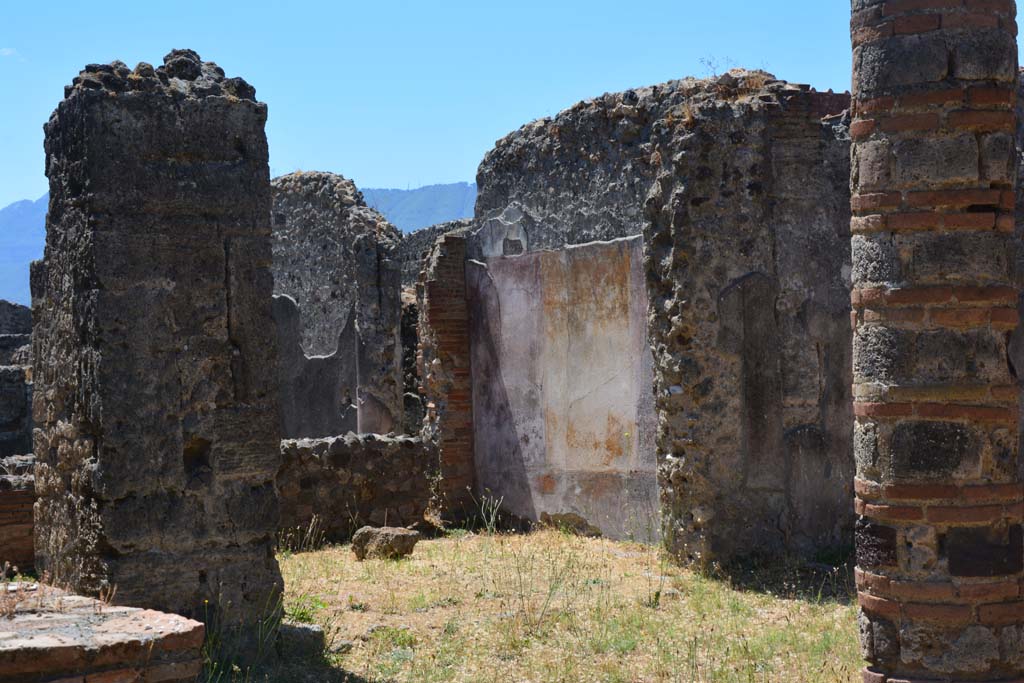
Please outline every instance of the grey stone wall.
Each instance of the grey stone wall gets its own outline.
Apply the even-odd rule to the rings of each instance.
[[[9,365],[31,366],[31,338],[32,324],[31,309],[25,306],[0,299],[0,366]]]
[[[44,266],[33,267],[35,380],[36,546],[38,567],[58,583],[89,594],[116,585],[116,602],[199,616],[219,606],[227,627],[259,617],[282,584],[272,545],[278,522],[278,500],[273,481],[280,459],[275,368],[278,353],[271,314],[271,204],[265,124],[268,111],[251,86],[185,49],[168,54],[162,66],[89,65],[76,77],[45,127],[50,198]]]
[[[0,457],[28,454],[32,452],[32,398],[33,386],[31,382],[31,368],[20,365],[0,365]]]
[[[383,433],[402,429],[403,416],[400,338],[400,271],[392,256],[401,234],[375,211],[366,206],[362,196],[351,181],[332,173],[298,172],[273,180],[274,266],[274,294],[288,297],[297,304],[293,310],[278,302],[278,333],[282,349],[282,409],[287,437],[319,437],[337,434],[349,429]],[[319,371],[331,366],[326,374]]]
[[[0,300],[0,458],[31,453],[32,427],[31,410],[32,396],[31,349],[31,310],[27,307]]]
[[[327,541],[340,542],[349,540],[353,532],[363,525],[409,526],[421,522],[430,500],[432,480],[436,472],[437,455],[430,443],[415,437],[391,437],[350,434],[322,439],[285,440],[281,443],[282,465],[276,478],[281,497],[281,530],[286,531],[309,527],[314,515],[318,517]]]
[[[0,334],[30,334],[32,325],[31,310],[26,306],[0,299]]]
[[[358,382],[356,355],[357,340],[354,322],[351,317],[338,335],[336,350],[328,355],[307,357],[301,346],[301,316],[297,303],[288,295],[274,295],[273,300],[273,314],[278,337],[278,349],[279,404],[283,438],[318,438],[358,430],[356,398]]]
[[[302,313],[302,348],[310,356],[331,354],[336,348],[338,335],[357,306],[356,238],[367,235],[388,247],[397,246],[402,234],[376,211],[366,206],[363,196],[352,181],[334,173],[301,171],[273,179],[273,245],[275,294],[286,294],[296,301]]]
[[[533,121],[501,139],[485,156],[477,172],[478,195],[474,219],[477,241],[469,247],[472,258],[491,257],[642,234],[644,200],[655,178],[656,166],[652,161],[651,127],[667,110],[686,101],[688,90],[699,86],[691,79],[610,94],[578,103],[554,116]]]
[[[822,94],[766,79],[763,73],[736,72],[716,81],[692,85],[687,101],[666,111],[652,129],[651,158],[658,176],[647,202],[645,236],[650,304],[649,336],[655,359],[655,392],[660,418],[658,437],[659,473],[666,545],[681,559],[704,564],[750,554],[812,553],[823,548],[848,546],[852,535],[852,417],[850,409],[849,289],[849,137],[842,118],[822,118],[848,107],[848,96]]]

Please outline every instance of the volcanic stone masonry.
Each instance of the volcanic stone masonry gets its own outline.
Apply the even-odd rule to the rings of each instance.
[[[1010,338],[1018,323],[1019,257],[1014,212],[1017,59],[1015,6],[1012,0],[854,0],[853,7],[854,100],[852,185],[853,323],[857,531],[856,536],[862,650],[871,667],[864,672],[865,682],[1018,680],[1024,673],[1024,605],[1020,595],[1024,553],[1024,493],[1020,469],[1018,368],[1024,367],[1020,338]]]
[[[274,367],[277,355],[271,311],[271,198],[265,133],[266,105],[256,101],[253,87],[188,50],[174,50],[160,67],[91,64],[75,79],[45,127],[50,198],[44,263],[33,268],[35,381],[36,563],[55,583],[89,595],[116,586],[116,602],[201,617],[207,598],[228,631],[265,613],[282,585],[272,545],[279,515],[274,480],[280,459]]]
[[[31,380],[31,310],[27,307],[0,300],[0,458],[15,455],[31,453],[32,428],[31,411],[32,385]]]
[[[383,433],[400,430],[404,419],[400,337],[400,269],[393,255],[401,239],[400,232],[367,204],[353,182],[335,174],[319,172],[299,172],[273,179],[273,264],[275,298],[288,297],[292,303],[280,299],[274,304],[282,356],[280,397],[285,437],[327,437],[351,431]]]
[[[657,178],[646,204],[645,246],[648,269],[649,335],[655,363],[655,395],[660,418],[658,432],[659,479],[666,545],[678,556],[701,564],[752,554],[777,556],[791,551],[808,557],[825,549],[840,550],[851,534],[851,446],[849,330],[847,297],[849,144],[846,122],[838,115],[848,107],[848,97],[775,82],[756,72],[738,75],[697,93],[653,124],[651,159]]]
[[[277,481],[281,497],[281,528],[285,533],[310,528],[315,515],[325,540],[332,542],[347,542],[358,528],[368,524],[376,526],[409,526],[422,522],[431,498],[437,458],[431,442],[410,436],[390,437],[371,434],[349,435],[317,439],[284,440],[281,445],[282,465]]]
[[[471,230],[473,226],[473,219],[459,219],[430,226],[404,235],[396,251],[396,257],[401,266],[403,287],[415,287],[424,262],[424,258],[439,238],[447,233],[465,233]]]
[[[33,536],[33,505],[35,500],[33,474],[31,405],[32,401],[31,364],[31,338],[32,316],[28,307],[0,300],[0,579],[6,562],[23,572],[32,570],[34,563]]]

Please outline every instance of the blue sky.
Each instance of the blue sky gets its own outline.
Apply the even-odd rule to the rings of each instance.
[[[0,13],[0,207],[18,199],[39,197],[45,190],[42,125],[62,95],[62,89],[86,63],[121,59],[133,67],[139,60],[157,64],[172,47],[189,47],[256,86],[258,98],[268,103],[271,168],[274,175],[300,169],[337,171],[363,186],[403,188],[435,183],[473,180],[479,160],[498,138],[536,118],[556,113],[581,99],[688,75],[708,76],[710,62],[721,72],[734,65],[766,69],[787,80],[809,83],[820,89],[847,90],[850,68],[847,0],[667,0],[429,1],[366,0],[266,2],[93,2],[4,0]]]

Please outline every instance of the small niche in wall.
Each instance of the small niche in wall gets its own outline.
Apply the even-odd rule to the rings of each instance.
[[[186,440],[183,451],[183,461],[184,471],[189,487],[208,484],[211,479],[212,471],[210,460],[211,441],[192,435],[186,435]]]
[[[517,256],[522,254],[525,252],[522,241],[518,239],[505,238],[503,242],[503,256]]]

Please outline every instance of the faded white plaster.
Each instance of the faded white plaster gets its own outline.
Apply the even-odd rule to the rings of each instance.
[[[479,489],[499,499],[513,513],[536,521],[542,514],[576,513],[611,537],[653,539],[659,535],[654,438],[656,419],[653,405],[651,357],[646,338],[646,293],[644,287],[641,237],[635,237],[468,263],[467,288],[470,304],[473,377],[475,456]]]

